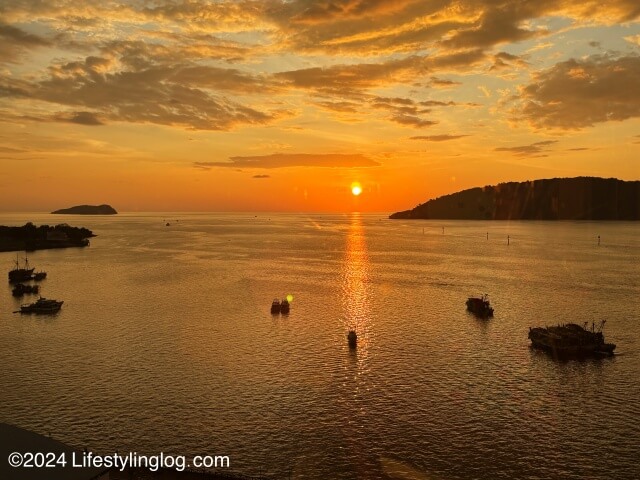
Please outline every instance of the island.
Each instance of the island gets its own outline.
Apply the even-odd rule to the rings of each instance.
[[[89,245],[89,237],[96,237],[91,230],[83,227],[73,227],[66,224],[62,224],[53,226],[46,225],[36,226],[30,222],[20,227],[4,226],[0,226],[0,251],[33,251],[43,249],[48,249],[74,247],[85,247]]]
[[[432,199],[409,210],[394,213],[388,218],[395,219],[450,219],[473,220],[604,220],[635,221],[640,220],[640,181],[624,181],[613,178],[583,177],[545,179],[522,182],[513,182],[503,183],[493,186],[477,187]]]
[[[88,215],[113,215],[118,213],[114,208],[107,204],[97,205],[98,206],[90,205],[84,205],[74,206],[69,208],[56,210],[50,213],[55,214],[65,214]]]

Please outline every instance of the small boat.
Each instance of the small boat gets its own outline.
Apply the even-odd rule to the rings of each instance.
[[[278,299],[274,299],[271,306],[271,314],[276,314],[280,313],[281,309],[281,305]]]
[[[52,300],[46,299],[41,297],[35,302],[31,304],[25,304],[20,307],[20,313],[25,313],[32,314],[30,313],[41,314],[50,314],[57,313],[61,308],[63,301]]]
[[[18,282],[12,290],[12,295],[17,297],[21,297],[25,294],[35,294],[39,293],[39,285],[26,285]]]
[[[588,322],[585,322],[583,326],[571,323],[543,328],[544,327],[530,327],[528,337],[531,341],[532,347],[550,352],[556,357],[587,356],[611,356],[617,345],[610,343],[605,343],[602,331],[606,321],[604,320],[596,327],[595,322],[592,322],[591,330],[587,328]]]
[[[288,314],[290,310],[290,304],[286,298],[280,302],[280,312],[283,314]]]
[[[35,281],[39,281],[45,279],[47,275],[47,273],[43,271],[38,272],[34,273],[33,278]]]
[[[356,348],[357,344],[357,334],[355,330],[349,330],[347,337],[349,347],[352,349]]]
[[[466,302],[467,310],[471,312],[475,315],[479,317],[484,318],[492,317],[494,311],[492,306],[491,308],[488,298],[488,294],[484,294],[480,297],[469,297]]]
[[[31,280],[33,277],[33,272],[36,268],[29,268],[28,260],[26,256],[25,259],[24,268],[20,267],[18,256],[15,262],[15,268],[8,272],[8,278],[10,283],[21,282]]]

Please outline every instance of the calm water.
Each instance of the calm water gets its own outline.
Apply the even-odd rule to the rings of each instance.
[[[3,214],[0,224],[61,223],[86,226],[98,234],[89,248],[32,252],[29,263],[48,272],[41,294],[66,301],[56,317],[22,317],[11,313],[21,302],[12,298],[8,284],[0,292],[0,420],[51,435],[65,442],[105,453],[121,452],[230,455],[232,471],[303,479],[640,479],[640,225],[631,223],[390,221],[379,215],[119,215],[114,218]],[[607,319],[606,339],[619,345],[614,359],[557,362],[529,348],[528,326]],[[465,312],[466,296],[489,292],[497,315],[490,321],[478,321]],[[290,316],[283,318],[268,314],[272,298],[294,295]],[[347,327],[357,324],[360,339],[356,353],[347,349]],[[0,253],[0,266],[9,271],[15,253]]]

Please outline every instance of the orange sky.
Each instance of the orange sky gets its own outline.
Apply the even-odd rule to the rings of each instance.
[[[77,204],[109,203],[121,211],[392,211],[408,209],[430,198],[466,188],[505,181],[582,175],[640,179],[640,7],[637,0],[435,1],[336,0],[142,1],[26,1],[0,4],[0,208],[4,211],[48,211]],[[364,191],[356,198],[351,192],[351,184],[359,181]]]

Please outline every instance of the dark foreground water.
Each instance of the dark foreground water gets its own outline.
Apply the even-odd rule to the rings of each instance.
[[[49,273],[41,294],[66,301],[61,312],[55,317],[28,317],[11,313],[21,302],[12,298],[8,284],[0,292],[0,420],[104,453],[120,452],[229,455],[233,471],[298,479],[640,479],[640,232],[638,223],[558,222],[463,222],[391,221],[379,215],[211,215],[179,214],[96,217],[3,214],[0,224],[59,223],[87,226],[98,234],[89,248],[31,252],[30,264]],[[528,347],[528,326],[606,320],[605,338],[618,345],[616,357],[589,361],[557,361]],[[464,311],[466,296],[488,292],[497,313],[491,321],[476,320]],[[268,312],[273,297],[294,296],[289,317],[272,317]],[[349,325],[357,325],[360,340],[356,353],[348,350],[346,336]],[[15,253],[0,253],[0,264],[8,272]]]

